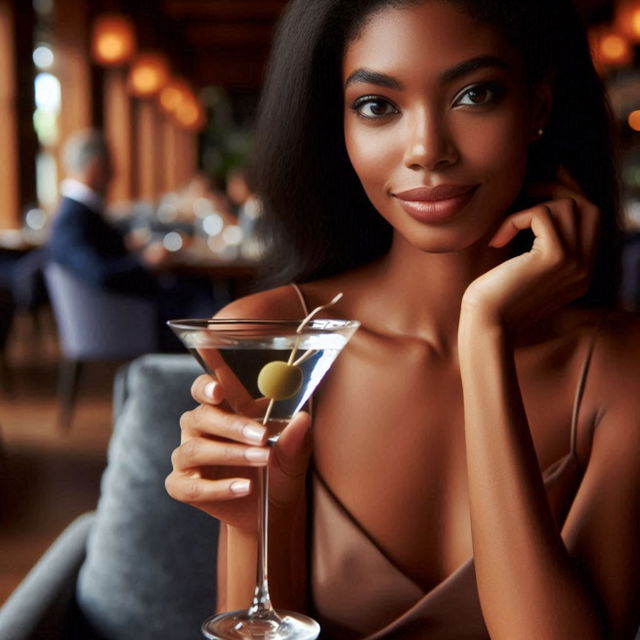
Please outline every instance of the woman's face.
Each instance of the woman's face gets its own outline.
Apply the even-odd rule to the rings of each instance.
[[[520,191],[525,177],[527,150],[541,124],[542,105],[532,104],[532,94],[527,85],[521,57],[494,28],[479,23],[451,4],[440,1],[428,1],[418,6],[387,8],[373,15],[346,48],[342,72],[344,95],[344,134],[350,160],[371,202],[401,235],[420,250],[435,252],[455,251],[467,248],[492,232]]]

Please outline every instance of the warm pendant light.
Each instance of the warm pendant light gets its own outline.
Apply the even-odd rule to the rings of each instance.
[[[205,123],[205,117],[204,110],[199,100],[192,94],[178,106],[175,116],[179,124],[186,129],[196,131],[202,129]]]
[[[589,35],[593,59],[596,67],[600,70],[607,68],[626,66],[633,62],[634,54],[633,49],[628,39],[616,30],[608,26],[591,28]]]
[[[204,126],[205,120],[204,108],[187,82],[180,78],[171,78],[164,86],[158,95],[158,101],[161,109],[172,117],[182,128],[195,131],[199,130]]]
[[[129,61],[133,55],[136,47],[134,27],[130,19],[122,14],[105,14],[97,17],[93,25],[92,42],[92,57],[99,64],[103,66],[119,66]]]
[[[165,113],[175,116],[180,105],[190,98],[191,90],[187,82],[181,78],[173,77],[167,82],[158,94],[158,101],[161,108]]]
[[[618,0],[616,5],[614,22],[616,30],[622,35],[633,42],[640,43],[640,0]]]
[[[168,80],[169,76],[169,66],[166,58],[163,54],[155,52],[146,52],[138,55],[132,64],[129,71],[128,82],[128,86],[130,93],[136,97],[143,98],[154,96],[161,90]]]

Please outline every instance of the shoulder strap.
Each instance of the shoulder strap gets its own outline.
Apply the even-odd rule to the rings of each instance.
[[[301,304],[303,312],[305,318],[309,313],[309,309],[303,294],[299,286],[295,283],[290,283],[290,285],[294,290]]]
[[[577,450],[578,421],[580,408],[583,397],[591,361],[596,342],[608,314],[604,313],[600,318],[594,330],[590,339],[582,366],[576,389],[573,406],[571,422],[570,451],[572,457],[579,463],[576,448]]]

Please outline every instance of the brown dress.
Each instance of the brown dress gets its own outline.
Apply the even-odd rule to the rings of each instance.
[[[311,577],[311,596],[314,616],[322,627],[321,638],[331,640],[362,638],[369,640],[481,640],[489,638],[479,603],[472,557],[427,593],[399,569],[340,502],[315,469],[312,474]],[[588,348],[579,379],[574,402],[571,426],[570,451],[544,472],[544,482],[549,502],[559,527],[563,525],[577,492],[583,473],[576,452],[578,414],[593,348],[597,334],[596,330]],[[299,289],[294,285],[306,315],[307,306]]]

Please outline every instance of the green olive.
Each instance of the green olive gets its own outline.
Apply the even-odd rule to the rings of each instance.
[[[272,361],[263,366],[258,376],[257,384],[260,392],[266,397],[275,400],[285,400],[293,397],[299,390],[302,385],[303,379],[302,371],[298,366],[290,365],[283,361]]]

